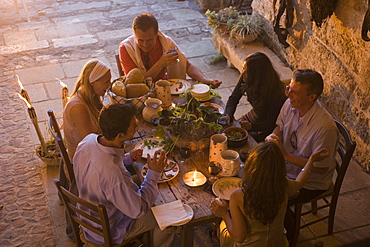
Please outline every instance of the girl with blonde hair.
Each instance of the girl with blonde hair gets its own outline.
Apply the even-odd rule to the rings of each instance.
[[[305,166],[295,180],[291,180],[286,177],[285,162],[283,155],[278,145],[272,142],[268,142],[257,145],[250,155],[245,164],[245,170],[241,188],[235,190],[231,193],[229,205],[225,200],[213,200],[211,203],[211,209],[216,216],[224,218],[220,226],[220,246],[280,246],[285,247],[289,245],[284,232],[284,218],[287,205],[288,197],[296,193],[304,184],[308,178],[313,162],[320,161],[329,155],[328,149],[322,149],[311,155]]]
[[[102,98],[107,90],[111,85],[111,72],[107,65],[98,60],[89,60],[84,66],[75,85],[75,87],[63,112],[63,121],[65,138],[66,144],[71,161],[72,160],[78,144],[84,137],[91,133],[100,133],[98,125],[98,119],[99,113],[103,106]]]

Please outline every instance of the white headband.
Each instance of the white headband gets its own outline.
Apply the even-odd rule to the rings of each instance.
[[[109,70],[110,70],[107,65],[100,61],[98,61],[98,62],[93,69],[90,74],[89,78],[89,82],[92,83],[96,81],[106,74]]]

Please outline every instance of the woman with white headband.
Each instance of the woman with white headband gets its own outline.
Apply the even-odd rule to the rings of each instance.
[[[111,72],[107,65],[100,61],[96,60],[89,60],[84,66],[75,85],[75,87],[63,112],[63,125],[66,144],[70,159],[72,160],[78,144],[84,137],[91,133],[100,133],[98,125],[98,118],[100,110],[103,106],[102,99],[106,91],[111,85]]]

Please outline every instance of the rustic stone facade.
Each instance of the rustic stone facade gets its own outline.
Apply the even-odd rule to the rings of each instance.
[[[327,107],[330,112],[348,128],[353,138],[357,143],[355,158],[370,172],[370,136],[369,132],[370,116],[370,43],[361,39],[361,27],[367,7],[367,1],[361,0],[347,1],[339,0],[333,15],[324,22],[321,27],[317,27],[311,20],[309,1],[294,0],[294,19],[292,28],[288,29],[289,33],[287,42],[290,46],[285,48],[279,42],[271,24],[266,27],[266,35],[265,40],[274,51],[294,68],[309,68],[320,72],[324,78],[325,86],[321,100]],[[252,1],[253,12],[263,16],[272,24],[274,20],[279,6],[273,7],[273,0]],[[280,23],[284,23],[283,17]]]

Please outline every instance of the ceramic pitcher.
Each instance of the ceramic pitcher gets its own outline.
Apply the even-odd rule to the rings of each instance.
[[[215,134],[211,136],[210,141],[209,161],[210,162],[215,161],[219,162],[220,160],[220,155],[222,151],[227,150],[227,139],[226,135],[222,134]]]
[[[238,173],[240,169],[239,153],[237,151],[231,150],[225,150],[219,155],[221,156],[220,163],[222,167],[222,172],[221,170],[220,176],[236,176]]]
[[[170,82],[166,80],[158,80],[155,85],[156,97],[162,101],[162,107],[165,109],[169,108],[171,105],[172,104],[171,99]]]
[[[162,111],[162,101],[156,98],[148,98],[144,103],[145,106],[142,112],[142,115],[145,121],[150,122],[151,122],[153,118],[159,118],[158,112],[161,111]]]

